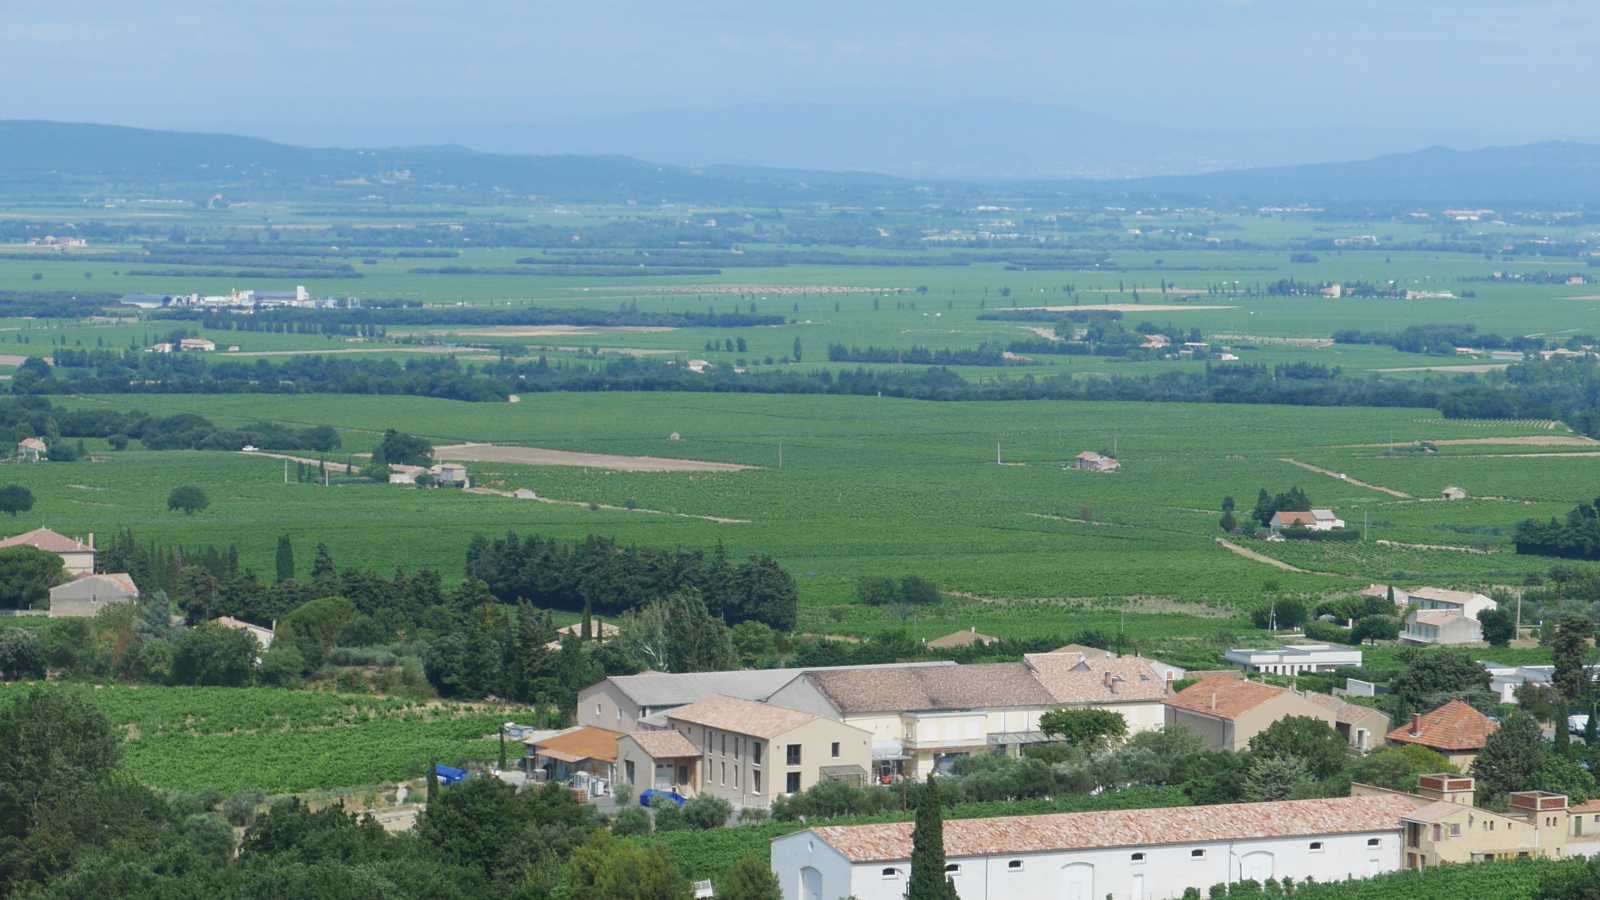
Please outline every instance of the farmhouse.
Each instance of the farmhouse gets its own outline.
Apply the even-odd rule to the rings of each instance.
[[[578,724],[594,725],[622,732],[631,732],[643,726],[665,727],[665,712],[716,695],[763,701],[797,677],[807,672],[917,667],[954,667],[952,660],[921,663],[835,667],[745,670],[687,673],[648,672],[635,675],[609,676],[579,692],[577,715]]]
[[[1120,470],[1120,463],[1116,458],[1093,452],[1085,451],[1075,457],[1073,465],[1074,469],[1096,472],[1114,472]]]
[[[1406,619],[1404,628],[1399,638],[1404,643],[1434,645],[1457,645],[1482,643],[1483,639],[1481,624],[1475,618],[1470,618],[1454,610],[1414,610]]]
[[[456,463],[442,463],[433,466],[428,470],[436,485],[443,487],[465,488],[470,486],[466,466]]]
[[[749,700],[716,695],[666,713],[670,730],[682,735],[700,755],[701,763],[694,792],[715,795],[738,807],[766,808],[774,796],[800,793],[825,780],[845,780],[860,786],[866,782],[871,758],[871,734],[865,730],[813,714]],[[674,766],[682,759],[682,745],[664,751],[675,755],[668,758]],[[653,772],[661,759],[651,756],[649,770],[635,768],[636,779],[645,771]]]
[[[33,463],[45,461],[48,451],[46,443],[41,439],[34,437],[29,437],[17,442],[16,461]]]
[[[1490,735],[1500,727],[1495,722],[1460,699],[1455,699],[1426,714],[1414,714],[1410,723],[1391,730],[1386,737],[1394,745],[1416,745],[1426,747],[1442,754],[1457,768],[1468,771]]]
[[[134,601],[139,597],[139,590],[128,573],[114,573],[110,574],[87,574],[50,589],[50,595],[49,618],[92,617],[102,609],[114,604]]]
[[[1289,716],[1303,716],[1318,719],[1334,728],[1336,720],[1335,712],[1295,691],[1258,682],[1211,676],[1167,698],[1165,728],[1184,727],[1196,732],[1211,750],[1243,751],[1248,746],[1249,739],[1275,722]]]
[[[221,616],[214,620],[217,625],[234,630],[245,632],[253,637],[263,651],[270,649],[275,637],[275,628],[268,628],[257,625],[229,616]]]
[[[1163,809],[1126,810],[945,821],[946,872],[963,900],[1045,897],[1094,900],[1104,897],[1178,898],[1188,887],[1203,891],[1213,884],[1286,877],[1327,882],[1396,871],[1402,862],[1402,817],[1427,801],[1396,791],[1361,796]],[[771,847],[771,865],[786,900],[901,900],[911,871],[912,822],[870,825],[819,827],[776,838]]]
[[[187,352],[214,352],[216,349],[216,345],[212,340],[201,338],[182,338],[179,342],[179,350]]]
[[[66,572],[73,577],[93,574],[95,557],[94,534],[88,534],[87,543],[80,539],[68,538],[47,528],[40,528],[0,541],[0,549],[17,546],[29,546],[61,556]]]
[[[1224,660],[1251,673],[1267,673],[1281,675],[1295,675],[1305,672],[1330,672],[1342,666],[1359,667],[1363,664],[1361,650],[1324,644],[1296,644],[1273,649],[1231,649],[1225,652]]]
[[[1329,509],[1313,509],[1306,511],[1279,511],[1274,513],[1269,523],[1269,528],[1275,533],[1289,528],[1302,527],[1312,531],[1326,532],[1345,528],[1345,522],[1339,518]]]
[[[427,472],[426,468],[419,466],[396,464],[388,465],[389,472],[388,479],[388,484],[409,485],[415,485],[418,476]]]

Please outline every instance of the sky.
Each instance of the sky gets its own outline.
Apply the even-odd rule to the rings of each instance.
[[[1368,130],[1393,143],[1477,145],[1556,137],[1600,137],[1588,115],[1599,58],[1588,44],[1600,30],[1600,3],[1541,0],[1389,0],[993,0],[980,4],[942,0],[813,0],[793,4],[744,0],[600,0],[560,4],[539,0],[477,0],[473,4],[415,0],[148,0],[10,0],[0,26],[0,118],[34,118],[251,133],[307,144],[443,143],[481,129],[684,109],[716,110],[753,104],[877,104],[921,107],[998,100],[1072,108],[1119,121],[1189,131],[1325,129],[1331,146]]]

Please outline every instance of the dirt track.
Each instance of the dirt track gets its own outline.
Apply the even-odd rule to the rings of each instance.
[[[1480,374],[1505,370],[1509,367],[1510,363],[1493,363],[1489,364],[1476,364],[1381,368],[1374,371],[1385,373],[1403,373],[1426,372],[1473,374]]]
[[[1333,576],[1333,573],[1317,572],[1306,570],[1246,548],[1220,537],[1215,539],[1217,543],[1226,549],[1244,558],[1266,564],[1285,571],[1302,574]]]
[[[532,501],[552,505],[587,507],[593,506],[598,509],[687,518],[723,524],[749,524],[752,520],[744,519],[685,513],[678,513],[638,507],[629,507],[572,500],[565,500],[541,497],[527,498]],[[490,488],[473,487],[464,489],[466,493],[473,493],[518,499],[514,492]]]
[[[1376,491],[1401,499],[1413,499],[1412,495],[1401,491],[1357,480],[1340,473],[1298,461],[1291,458],[1283,457],[1278,461],[1290,464],[1311,472],[1331,477],[1346,483]]]
[[[728,472],[759,468],[754,466],[696,460],[587,453],[505,445],[470,443],[437,447],[434,454],[438,459],[474,462],[498,462],[531,465],[572,466],[638,472]]]
[[[1600,446],[1600,442],[1588,437],[1574,435],[1572,436],[1530,436],[1444,439],[1433,440],[1423,439],[1424,442],[1439,446],[1580,446],[1591,447]],[[1417,446],[1418,441],[1402,442],[1338,445],[1343,448],[1403,448]]]
[[[1096,311],[1135,312],[1166,312],[1220,310],[1236,309],[1233,305],[1158,304],[1111,303],[1064,306],[1019,307],[1023,311],[1064,312],[1081,311],[1085,312]]]

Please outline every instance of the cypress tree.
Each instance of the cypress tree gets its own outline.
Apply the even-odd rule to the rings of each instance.
[[[280,536],[277,543],[276,558],[276,579],[278,583],[295,580],[295,565],[292,545],[289,535],[285,534]]]
[[[906,895],[907,900],[959,900],[955,887],[945,874],[946,859],[944,849],[942,821],[942,809],[937,786],[931,772],[927,780],[926,789],[916,811],[910,874]]]
[[[427,779],[426,800],[430,804],[437,799],[439,791],[437,767],[438,763],[436,758],[431,758],[429,764]]]
[[[333,577],[336,573],[336,568],[331,553],[325,544],[319,542],[316,546],[316,553],[311,572],[312,580],[319,580],[325,577]]]
[[[593,635],[592,628],[592,603],[586,598],[582,612],[582,618],[580,639],[584,641],[588,641],[592,639]]]

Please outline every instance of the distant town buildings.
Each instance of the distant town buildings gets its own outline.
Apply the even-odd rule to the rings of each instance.
[[[278,308],[324,309],[360,307],[360,301],[351,299],[314,298],[306,287],[298,286],[291,291],[234,290],[222,295],[178,294],[126,294],[119,299],[121,305],[145,309],[211,309],[242,313]]]

